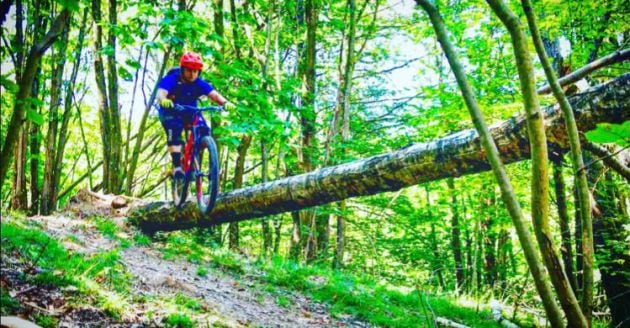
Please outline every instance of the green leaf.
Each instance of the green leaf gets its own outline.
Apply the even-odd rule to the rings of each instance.
[[[102,54],[107,56],[112,55],[114,54],[115,50],[111,45],[106,45],[108,46],[103,47],[100,51]]]
[[[26,116],[28,120],[38,125],[43,125],[44,123],[44,116],[35,111],[31,109],[28,109],[26,113],[27,114]]]
[[[19,90],[18,85],[13,81],[9,79],[4,75],[1,75],[0,78],[0,85],[10,92],[15,93]]]
[[[79,9],[79,1],[75,0],[58,0],[57,2],[64,8],[66,8],[70,10],[71,11],[78,11]]]
[[[138,69],[141,68],[141,67],[140,63],[136,60],[132,59],[127,59],[125,62],[127,65],[134,69]]]
[[[121,66],[120,66],[118,70],[118,75],[126,81],[133,81],[133,76],[125,67]]]
[[[630,142],[630,121],[627,121],[622,124],[598,124],[596,129],[592,131],[587,132],[586,134],[587,140],[598,143],[615,143],[621,146],[624,146]]]

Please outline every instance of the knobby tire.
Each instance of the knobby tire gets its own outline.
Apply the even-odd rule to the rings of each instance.
[[[176,208],[181,209],[185,203],[187,198],[190,181],[187,174],[183,180],[177,179],[173,177],[171,178],[171,182],[173,198],[173,202]]]
[[[201,174],[196,174],[195,178],[196,188],[195,192],[199,209],[202,214],[209,214],[214,207],[218,193],[219,181],[219,174],[218,153],[215,141],[211,137],[207,136],[201,139],[199,143],[200,148],[195,159],[192,164],[194,171]],[[207,177],[207,191],[204,193],[204,178]],[[204,157],[208,157],[208,161],[204,161]]]

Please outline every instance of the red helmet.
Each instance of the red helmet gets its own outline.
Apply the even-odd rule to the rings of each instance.
[[[182,55],[182,56],[180,60],[180,66],[186,68],[194,70],[202,70],[203,68],[203,63],[199,54],[192,52],[187,52]]]

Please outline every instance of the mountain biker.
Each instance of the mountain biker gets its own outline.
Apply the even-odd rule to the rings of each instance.
[[[158,87],[157,99],[160,106],[158,109],[159,118],[164,128],[167,135],[167,140],[168,150],[171,156],[173,168],[173,177],[176,179],[184,179],[184,172],[181,166],[182,131],[185,123],[191,123],[194,117],[190,112],[180,111],[173,110],[174,104],[197,107],[197,102],[200,97],[207,96],[215,102],[223,106],[225,110],[230,111],[237,107],[232,103],[228,101],[209,83],[199,77],[200,73],[203,68],[203,63],[200,55],[193,52],[185,52],[180,59],[180,67],[173,69],[159,82]],[[206,126],[205,122],[201,116],[201,125]]]

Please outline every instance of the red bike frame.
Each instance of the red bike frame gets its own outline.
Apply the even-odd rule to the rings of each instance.
[[[195,131],[192,129],[198,125],[199,119],[200,114],[196,114],[194,118],[193,122],[184,126],[185,131],[190,131],[185,147],[183,155],[182,165],[182,169],[186,172],[190,171],[191,163],[191,158],[195,142],[195,136],[194,138]]]

